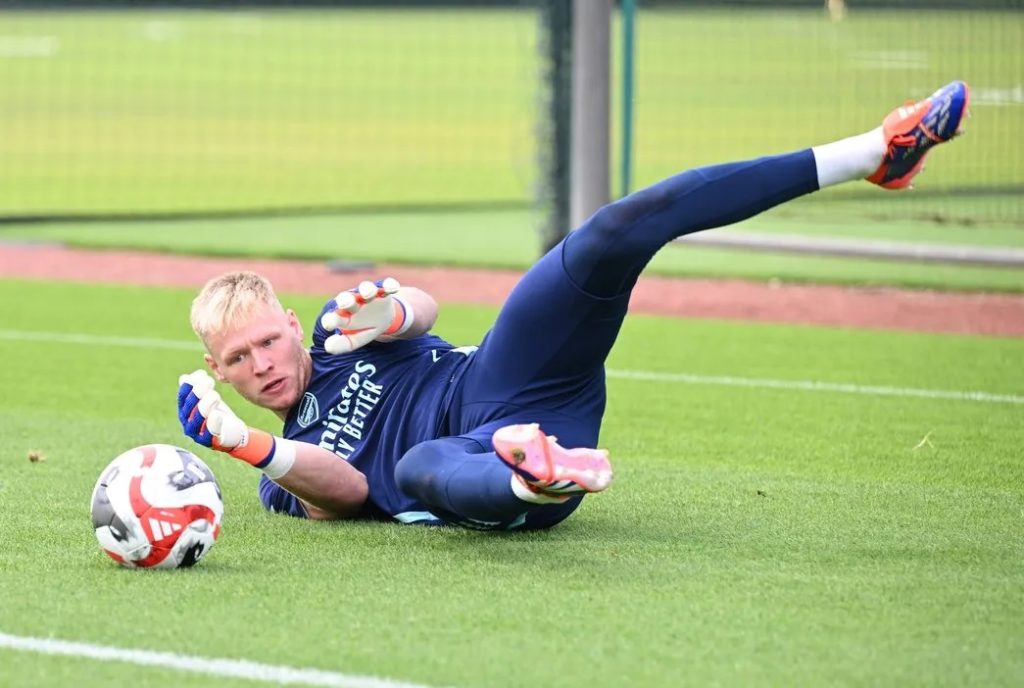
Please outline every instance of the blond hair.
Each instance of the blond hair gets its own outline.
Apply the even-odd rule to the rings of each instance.
[[[270,282],[256,273],[247,271],[236,271],[227,273],[209,280],[193,301],[190,314],[191,326],[196,335],[206,344],[209,334],[222,332],[237,324],[250,314],[260,305],[271,305],[283,310]]]

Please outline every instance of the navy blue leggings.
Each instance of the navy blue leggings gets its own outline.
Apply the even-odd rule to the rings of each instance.
[[[630,292],[647,263],[668,242],[690,233],[731,224],[818,189],[816,166],[811,150],[686,171],[603,207],[530,269],[517,284],[460,381],[449,419],[452,436],[414,446],[399,462],[395,472],[399,487],[451,521],[482,528],[545,528],[565,518],[579,504],[579,498],[562,505],[530,505],[513,496],[509,487],[510,471],[495,455],[489,438],[496,428],[508,423],[539,422],[545,432],[558,435],[563,446],[595,446],[605,406],[604,363],[614,343],[627,310]]]

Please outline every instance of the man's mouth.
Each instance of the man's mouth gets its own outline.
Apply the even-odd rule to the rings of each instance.
[[[286,379],[284,378],[280,378],[269,383],[262,388],[261,392],[265,394],[275,394],[283,389]]]

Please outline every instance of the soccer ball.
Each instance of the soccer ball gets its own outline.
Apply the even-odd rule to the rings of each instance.
[[[97,539],[105,552],[118,563],[131,568],[172,568],[193,566],[211,549],[220,532],[223,510],[220,488],[212,472],[204,462],[189,451],[170,445],[154,444],[134,448],[116,457],[102,472],[92,494],[91,513]]]

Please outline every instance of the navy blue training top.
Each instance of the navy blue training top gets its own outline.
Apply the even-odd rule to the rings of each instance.
[[[324,305],[313,329],[312,374],[307,391],[285,419],[283,438],[320,445],[360,470],[367,477],[369,493],[365,514],[383,513],[404,522],[439,522],[426,506],[401,492],[394,481],[394,468],[399,459],[415,444],[447,435],[447,415],[456,382],[476,347],[457,348],[432,333],[387,343],[372,342],[348,354],[333,355],[325,352],[324,341],[329,334],[320,324],[320,315],[337,307],[333,299]],[[258,491],[265,506],[273,511],[306,516],[299,500],[263,475]]]

